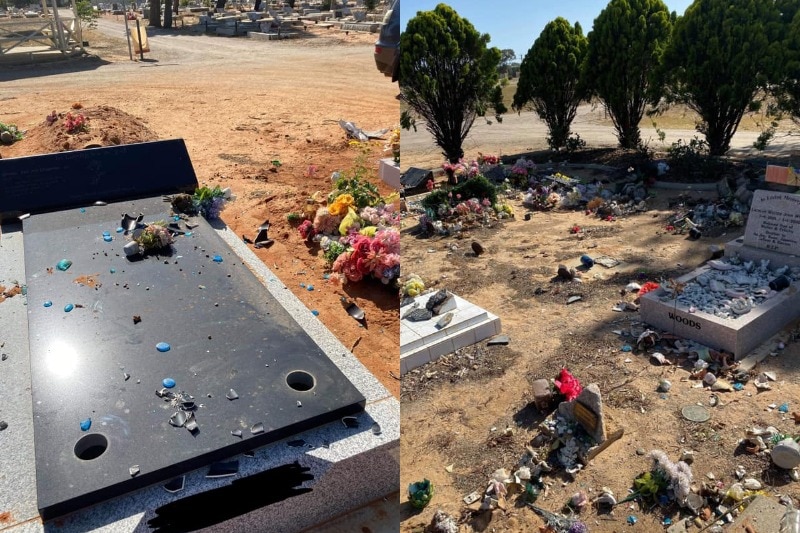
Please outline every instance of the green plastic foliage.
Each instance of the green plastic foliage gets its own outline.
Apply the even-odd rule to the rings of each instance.
[[[648,101],[657,101],[661,89],[655,78],[663,51],[668,43],[672,27],[672,22],[668,9],[661,0],[612,0],[594,21],[593,29],[588,36],[589,43],[586,67],[587,81],[604,104],[612,120],[621,148],[637,148],[641,141],[639,126]]]
[[[588,47],[588,41],[578,23],[573,26],[563,18],[559,17],[547,24],[522,61],[519,80],[512,107],[519,111],[530,103],[537,114],[548,126],[549,136],[548,141],[551,147],[556,150],[565,146],[570,134],[571,124],[575,117],[578,106],[588,95],[581,73]]]
[[[461,17],[448,5],[440,4],[432,11],[421,11],[409,21],[400,41],[400,88],[404,99],[412,113],[424,119],[428,130],[448,161],[454,163],[463,157],[462,145],[476,117],[485,115],[488,109],[493,108],[499,123],[504,109],[497,71],[502,54],[498,48],[487,46],[490,39],[489,34],[480,34],[469,21]],[[400,123],[407,129],[415,123],[409,113],[404,113]]]
[[[696,0],[676,23],[671,44],[665,54],[664,65],[675,100],[684,102],[700,115],[701,121],[697,128],[706,137],[711,155],[716,156],[726,153],[744,113],[759,106],[756,98],[769,78],[774,78],[780,70],[781,54],[779,41],[782,31],[781,16],[773,0]]]

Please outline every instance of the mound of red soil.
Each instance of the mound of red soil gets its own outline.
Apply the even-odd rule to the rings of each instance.
[[[4,158],[19,157],[37,154],[60,152],[94,147],[130,144],[158,140],[158,135],[147,127],[142,121],[125,112],[110,106],[73,109],[67,111],[55,111],[58,117],[55,121],[51,122],[42,117],[42,122],[26,132],[23,139],[9,146],[0,147],[0,153]],[[69,133],[65,124],[67,113],[71,113],[73,117],[82,114],[86,119],[87,128],[85,132]]]

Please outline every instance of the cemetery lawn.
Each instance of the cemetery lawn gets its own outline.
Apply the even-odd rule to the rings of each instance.
[[[675,210],[669,207],[683,191],[653,189],[648,211],[607,222],[579,211],[534,211],[529,222],[519,199],[511,199],[516,218],[497,222],[494,227],[466,230],[459,236],[422,236],[415,231],[416,216],[407,217],[402,234],[404,272],[419,274],[430,289],[446,289],[502,318],[502,332],[510,337],[509,345],[488,347],[485,341],[403,375],[401,386],[402,422],[401,447],[402,533],[421,533],[438,508],[463,521],[461,533],[474,531],[537,532],[545,522],[520,500],[510,499],[506,509],[470,514],[462,499],[474,491],[483,494],[495,469],[515,470],[545,417],[532,404],[531,382],[537,378],[554,379],[565,366],[585,385],[597,383],[602,393],[607,432],[624,429],[623,437],[609,446],[573,478],[562,470],[543,477],[549,486],[535,503],[550,511],[558,513],[576,491],[585,491],[591,499],[607,486],[619,500],[627,497],[636,477],[652,468],[648,453],[659,448],[676,462],[684,451],[695,451],[692,469],[696,486],[721,481],[725,489],[735,482],[734,469],[739,464],[775,499],[780,495],[800,496],[800,491],[787,472],[772,465],[769,456],[750,455],[739,442],[748,428],[773,426],[786,433],[797,434],[795,421],[789,414],[800,407],[797,363],[800,344],[791,343],[775,357],[768,357],[754,369],[778,374],[771,390],[757,392],[751,380],[742,392],[719,392],[719,405],[710,408],[711,390],[696,387],[685,366],[659,366],[640,353],[624,353],[621,348],[636,341],[613,331],[630,331],[639,313],[611,311],[626,283],[675,278],[694,269],[710,258],[709,244],[727,242],[742,235],[743,228],[720,228],[696,242],[664,230]],[[643,508],[628,502],[601,516],[590,504],[579,515],[593,533],[632,531],[661,531],[663,517],[677,518],[677,506]],[[551,283],[559,264],[578,268],[581,254],[607,255],[623,262],[614,269],[596,265],[583,274],[584,284]],[[412,508],[404,491],[409,484],[427,478],[436,486],[432,503],[422,511]],[[711,419],[704,423],[689,422],[681,416],[681,407],[700,403],[711,410]],[[673,383],[669,393],[656,391],[661,378]],[[688,194],[692,199],[716,199],[716,192]],[[563,171],[575,177],[591,177],[593,170]],[[476,258],[471,249],[473,239],[486,251]],[[766,406],[789,404],[788,415]],[[567,305],[570,295],[582,295],[581,301]],[[630,514],[639,521],[633,528],[625,522]],[[569,232],[575,224],[583,230],[576,235]]]
[[[126,40],[95,31],[84,33],[92,57],[47,64],[12,68],[0,73],[0,120],[28,131],[26,138],[10,146],[0,146],[0,156],[7,158],[83,148],[91,144],[109,145],[172,138],[184,138],[200,185],[230,187],[237,198],[222,212],[222,218],[235,234],[253,239],[264,220],[271,221],[269,233],[275,244],[254,252],[309,309],[319,311],[319,319],[394,395],[399,396],[399,328],[397,316],[397,289],[372,280],[340,286],[323,279],[326,267],[318,246],[305,243],[286,216],[289,212],[301,212],[307,198],[319,190],[326,195],[331,189],[331,173],[351,169],[362,151],[350,145],[336,120],[349,120],[368,131],[394,127],[398,120],[397,87],[375,69],[373,55],[375,35],[314,30],[306,38],[258,43],[249,39],[192,35],[184,30],[151,38],[151,51],[142,62],[129,62]],[[88,132],[75,135],[63,134],[63,117],[48,128],[44,118],[52,112],[82,114],[90,118]],[[383,195],[391,192],[377,177],[378,160],[386,156],[381,140],[368,146],[365,162]],[[341,296],[353,300],[366,311],[366,328],[350,317],[340,302]],[[159,161],[141,161],[142,174]],[[314,285],[313,292],[300,286]]]

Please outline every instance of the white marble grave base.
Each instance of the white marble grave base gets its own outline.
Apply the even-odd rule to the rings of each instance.
[[[393,159],[389,158],[380,160],[379,175],[382,181],[383,181],[393,188],[398,190],[402,188],[400,180],[400,170],[399,165],[395,163]]]
[[[770,268],[773,269],[786,265],[790,267],[800,266],[800,255],[789,255],[782,253],[762,249],[744,244],[744,237],[740,237],[725,244],[724,254],[727,258],[736,255],[744,261],[759,261],[763,259],[770,260]]]
[[[702,312],[688,313],[688,306],[678,303],[677,308],[673,299],[662,302],[660,298],[666,294],[663,288],[650,292],[641,297],[640,314],[644,322],[659,329],[700,343],[715,349],[720,349],[733,353],[737,360],[745,357],[754,349],[795,320],[800,319],[800,286],[795,283],[738,318],[734,319],[724,319]],[[681,277],[676,281],[683,283],[693,280],[701,274],[708,271],[710,267],[704,266]],[[774,266],[785,264],[780,262]]]
[[[402,319],[400,332],[401,342],[400,354],[401,374],[435,360],[446,354],[454,352],[458,349],[474,344],[501,332],[501,323],[499,317],[453,294],[456,304],[453,318],[447,326],[441,329],[435,326],[445,313],[423,322],[414,322]],[[422,309],[435,291],[418,296],[415,300]],[[400,308],[401,317],[411,308],[410,305]]]

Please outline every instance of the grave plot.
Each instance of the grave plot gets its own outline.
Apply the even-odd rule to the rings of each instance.
[[[25,175],[29,183],[37,183],[37,172],[51,176],[55,168],[64,179],[71,171],[91,169],[92,187],[80,187],[72,180],[73,193],[60,199],[65,209],[55,210],[58,198],[47,204],[48,212],[36,213],[34,195],[25,206],[35,212],[23,222],[25,268],[28,291],[28,315],[38,507],[43,518],[50,519],[136,489],[163,482],[189,471],[364,410],[365,399],[205,220],[198,217],[175,219],[161,195],[197,185],[183,142],[166,141],[123,147],[38,157],[35,165],[21,159],[8,166],[8,174]],[[153,172],[138,185],[145,197],[97,205],[88,199],[119,199],[115,184],[131,185],[110,167],[147,155],[175,161],[168,176]],[[147,253],[127,256],[123,248],[143,225],[163,220],[171,227],[173,244]]]
[[[800,316],[800,256],[800,197],[791,194],[757,190],[754,195],[744,237],[726,244],[724,260],[715,260],[672,282],[672,291],[662,288],[642,296],[640,312],[644,321],[661,329],[716,348],[732,352],[737,358],[741,358]]]

